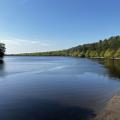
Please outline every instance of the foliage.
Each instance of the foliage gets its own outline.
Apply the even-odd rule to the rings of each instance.
[[[104,58],[102,57],[107,58],[120,58],[120,36],[116,36],[114,37],[110,37],[109,39],[105,39],[102,41],[101,39],[99,42],[88,44],[80,45],[76,47],[74,47],[68,50],[71,56],[73,52],[74,54],[74,51],[80,51],[77,53],[81,55],[81,57],[92,57],[90,58],[96,57],[100,58],[100,57]]]
[[[113,36],[115,37],[111,37],[108,39],[100,40],[99,42],[93,43],[88,44],[80,45],[79,46],[64,50],[58,51],[42,52],[35,53],[31,53],[19,54],[22,55],[30,55],[30,56],[32,55],[37,56],[35,55],[40,56],[71,56],[84,57],[88,57],[92,58],[94,57],[101,58],[105,57],[103,58],[120,58],[120,36]]]
[[[0,57],[3,57],[5,52],[5,44],[1,43],[0,44]]]

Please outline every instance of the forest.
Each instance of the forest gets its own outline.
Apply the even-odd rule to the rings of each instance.
[[[88,44],[80,45],[76,47],[74,47],[70,49],[68,49],[68,55],[73,56],[88,57],[92,58],[94,57],[113,58],[120,58],[120,36],[113,36],[115,37],[111,37],[107,39],[101,40],[99,40],[99,42]]]
[[[81,45],[68,49],[57,51],[44,52],[30,53],[19,54],[19,55],[32,56],[30,55],[35,56],[70,56],[81,57],[96,58],[113,58],[111,59],[117,58],[115,59],[120,58],[120,36],[114,36],[107,39],[101,40],[99,40],[99,42],[92,43]]]
[[[5,53],[5,44],[1,43],[0,44],[0,57],[3,57]]]

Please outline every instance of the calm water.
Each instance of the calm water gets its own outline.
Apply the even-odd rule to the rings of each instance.
[[[116,93],[120,90],[120,61],[110,61],[96,60],[84,59],[68,57],[5,57],[4,62],[0,64],[0,120],[87,120],[95,115],[96,112],[100,111],[108,100]]]

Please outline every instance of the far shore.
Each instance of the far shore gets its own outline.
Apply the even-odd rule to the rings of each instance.
[[[53,57],[51,56],[55,57],[53,56],[60,57],[58,56],[63,57],[73,57],[84,58],[97,59],[108,59],[115,60],[119,60],[120,58],[112,58],[98,57],[86,57],[72,56],[67,56],[53,55],[22,55],[16,54],[18,55],[14,54],[7,54],[4,56],[28,56],[35,57],[33,56],[40,57],[49,57],[49,56]]]
[[[111,58],[99,57],[90,57],[93,59],[112,59],[113,60],[120,59],[120,58]]]

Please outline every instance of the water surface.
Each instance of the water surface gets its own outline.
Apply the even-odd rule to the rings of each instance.
[[[4,62],[0,63],[0,120],[87,120],[95,115],[99,111],[102,109],[105,104],[114,94],[120,90],[120,71],[119,67],[120,63],[119,61],[112,61],[84,59],[71,57],[9,57],[4,57]]]

